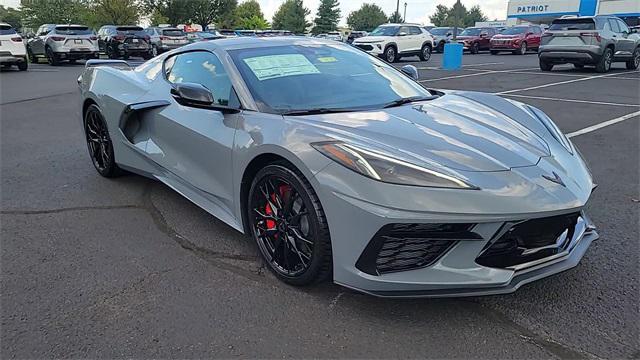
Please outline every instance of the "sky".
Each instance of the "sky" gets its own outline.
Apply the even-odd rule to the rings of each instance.
[[[436,6],[440,4],[450,6],[457,0],[400,0],[400,12],[403,13],[404,9],[404,3],[407,2],[407,22],[419,23],[426,25],[430,24],[429,17],[434,13]],[[481,9],[490,20],[498,19],[503,21],[506,17],[507,5],[507,0],[462,0],[462,3],[469,8],[475,5],[480,5]],[[364,3],[374,3],[380,6],[389,16],[396,8],[396,0],[340,0],[341,16],[340,25],[346,25],[346,18],[350,12],[358,9]],[[284,0],[258,0],[267,20],[271,21],[273,15],[277,9]],[[320,0],[303,0],[304,4],[312,12],[308,19],[311,20],[315,17]],[[20,0],[0,0],[0,5],[14,7],[18,7]]]

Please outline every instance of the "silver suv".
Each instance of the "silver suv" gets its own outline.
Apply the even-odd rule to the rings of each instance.
[[[145,30],[150,37],[150,42],[152,47],[151,52],[154,57],[163,52],[171,50],[180,47],[189,43],[186,33],[181,30],[182,29],[174,28],[150,27]]]
[[[539,64],[542,71],[551,71],[554,65],[571,63],[577,68],[582,68],[586,65],[594,65],[597,72],[605,73],[609,71],[613,62],[625,62],[628,70],[636,70],[640,64],[640,36],[636,30],[631,30],[624,21],[614,16],[595,16],[593,17],[578,17],[557,19],[553,21],[548,31],[542,35],[539,53]]]
[[[99,59],[98,38],[89,27],[82,25],[66,25],[44,24],[38,30],[35,36],[31,36],[27,43],[27,51],[31,62],[37,63],[39,56],[45,56],[50,65],[59,65],[61,61],[66,60],[72,62],[81,59]]]

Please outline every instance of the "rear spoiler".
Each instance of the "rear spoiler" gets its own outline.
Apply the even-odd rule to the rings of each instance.
[[[85,68],[95,67],[100,66],[105,66],[123,68],[127,69],[131,69],[131,67],[126,61],[122,60],[112,60],[92,59],[87,61],[86,60]]]

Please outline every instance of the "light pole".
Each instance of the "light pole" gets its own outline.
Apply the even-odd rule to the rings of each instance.
[[[404,5],[404,10],[403,23],[406,23],[406,14],[407,6],[407,2],[405,2]]]
[[[400,15],[399,14],[399,6],[400,0],[397,0],[396,14]]]

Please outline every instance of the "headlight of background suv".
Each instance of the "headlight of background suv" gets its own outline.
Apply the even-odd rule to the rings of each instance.
[[[310,145],[329,158],[350,169],[372,179],[392,184],[461,189],[478,189],[464,181],[452,176],[403,161],[392,157],[338,141],[314,143]]]

